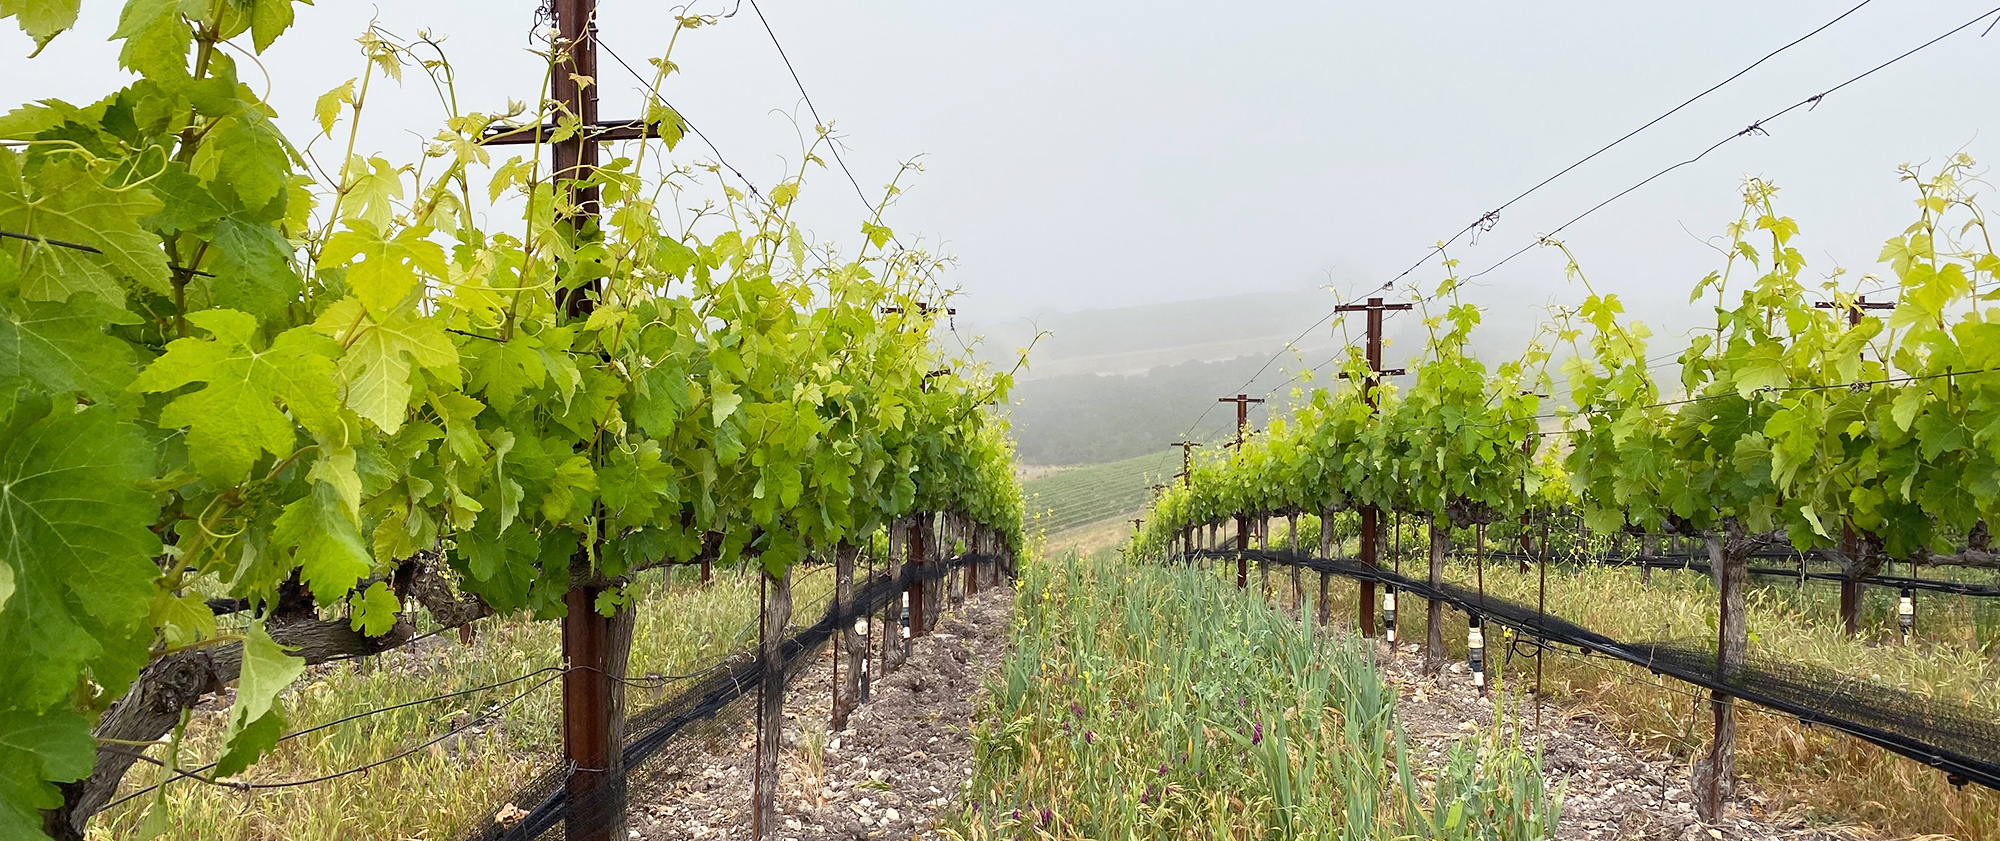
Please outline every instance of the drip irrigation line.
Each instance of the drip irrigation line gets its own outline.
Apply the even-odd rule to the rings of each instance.
[[[1477,596],[1451,584],[1437,585],[1339,559],[1317,558],[1295,552],[1202,550],[1176,557],[1192,559],[1245,557],[1387,584],[1404,594],[1446,604],[1491,623],[1584,651],[1610,657],[1721,695],[1759,705],[1797,719],[1803,724],[1825,726],[1946,772],[1956,784],[1964,780],[2000,790],[2000,761],[1994,758],[1991,717],[1969,706],[1859,681],[1837,672],[1781,661],[1748,661],[1726,676],[1717,673],[1712,650],[1677,642],[1621,642],[1560,617],[1497,598]],[[1952,740],[1949,746],[1926,740],[1937,736]]]
[[[1465,278],[1468,282],[1496,270],[1527,251],[1545,243],[1564,230],[1621,198],[1674,171],[1700,161],[1720,147],[1740,138],[1751,136],[1768,135],[1767,124],[1802,108],[1811,111],[1825,98],[1905,59],[2000,12],[2000,6],[1981,14],[1903,53],[1821,92],[1805,98],[1759,120],[1711,145],[1693,157],[1671,165],[1614,194],[1486,268]]]
[[[1850,577],[1837,572],[1809,571],[1802,572],[1796,568],[1754,566],[1744,569],[1748,574],[1762,577],[1834,582],[1846,582],[1892,589],[1908,589],[1977,598],[2000,597],[2000,586],[1911,576],[1877,575]],[[1713,569],[1706,556],[1680,555],[1625,556],[1603,555],[1578,557],[1568,561],[1573,567],[1590,565],[1641,568],[1708,574]],[[1520,552],[1488,552],[1487,558],[1502,560],[1519,560],[1524,557]],[[1752,557],[1797,560],[1797,554],[1760,554]],[[1895,560],[1887,563],[1904,563],[1908,560]],[[1464,558],[1468,556],[1454,552],[1455,557]]]
[[[952,571],[968,564],[1000,561],[997,555],[969,553],[927,562],[920,567],[906,563],[859,582],[846,607],[834,603],[817,621],[784,639],[777,662],[768,664],[758,651],[739,651],[726,658],[731,667],[627,719],[632,735],[621,748],[627,782],[636,774],[646,774],[649,760],[655,760],[689,725],[717,719],[762,680],[768,668],[777,668],[790,676],[814,658],[816,651],[857,618],[869,617],[872,623],[880,610],[897,604],[911,583],[941,581]],[[593,812],[613,807],[611,799],[572,804],[562,784],[570,768],[559,764],[513,794],[505,802],[524,811],[517,821],[501,824],[491,818],[474,824],[471,839],[533,839],[566,820],[574,810],[589,820]],[[894,633],[898,623],[884,622],[885,630]]]

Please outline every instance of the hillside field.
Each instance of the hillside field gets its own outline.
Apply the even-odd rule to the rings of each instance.
[[[1053,535],[1109,519],[1134,515],[1149,504],[1149,486],[1170,481],[1181,463],[1178,450],[1165,450],[1122,460],[1068,469],[1026,480],[1023,485],[1028,532]]]

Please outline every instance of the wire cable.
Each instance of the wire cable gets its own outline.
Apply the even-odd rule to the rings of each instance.
[[[1481,216],[1426,252],[1424,256],[1394,277],[1391,284],[1410,274],[1469,232],[1489,230],[1497,223],[1501,212],[1585,164],[1638,135],[1750,72],[1780,54],[1819,34],[1869,4],[1872,0],[1863,1],[1803,35],[1781,46],[1713,85],[1545,178]]]
[[[751,194],[761,200],[765,200],[753,182],[739,170],[728,162],[714,142],[679,109],[674,106],[658,93],[644,77],[596,34],[596,27],[591,27],[589,31],[597,46],[609,55],[644,87],[649,96],[673,112],[677,119],[707,145],[719,165],[727,170],[743,183]]]
[[[1427,251],[1423,256],[1373,291],[1387,290],[1438,255],[1466,234],[1475,230],[1488,230],[1497,222],[1500,213],[1566,175],[1740,78],[1780,54],[1818,35],[1869,4],[1872,0],[1862,1],[1808,32],[1779,47],[1732,74],[1585,156],[1573,162],[1502,203]],[[1546,236],[1552,236],[1618,198],[1675,169],[1692,163],[1721,145],[1743,134],[1739,133],[1717,144],[1692,160],[1677,164],[1625,190],[1587,211]],[[1492,266],[1465,279],[1469,281],[1489,272],[1539,243],[1539,239]],[[1869,74],[1865,73],[1807,100],[1813,103]],[[1331,319],[1334,313],[1329,313],[1304,331],[1294,344]],[[1205,408],[1203,412],[1189,428],[1190,433],[1213,409],[1212,405]],[[1284,351],[1280,350],[1251,379],[1261,375]],[[1874,72],[1907,57],[1907,53],[1868,72]],[[1959,29],[1965,28],[1993,13],[1987,12]],[[1947,36],[1940,37],[1917,48],[1919,50]],[[1785,113],[1780,112],[1766,121]],[[1759,124],[1753,124],[1752,128],[1757,128]]]
[[[325,782],[364,772],[400,760],[491,719],[533,693],[560,678],[561,674],[550,676],[469,720],[426,741],[369,763],[311,778],[268,783],[233,782],[198,776],[194,773],[178,772],[178,776],[137,790],[106,804],[100,811],[107,810],[142,796],[180,779],[191,779],[211,785],[242,791],[284,789]],[[213,763],[203,768],[214,768]]]
[[[828,126],[819,115],[798,73],[756,0],[750,0],[750,5],[780,56],[787,70],[791,76],[817,126]],[[829,137],[829,150],[853,187],[857,196],[872,214],[876,206],[869,201],[864,191],[840,154],[839,145]]]
[[[1495,270],[1621,198],[1674,171],[1698,162],[1722,146],[1743,137],[1768,135],[1767,124],[1802,108],[1811,111],[1825,98],[1876,73],[1902,61],[1949,37],[1967,29],[2000,12],[2000,6],[1981,14],[1892,58],[1817,94],[1809,96],[1751,124],[1711,145],[1691,158],[1673,164],[1610,196],[1488,267],[1465,278],[1469,282]]]

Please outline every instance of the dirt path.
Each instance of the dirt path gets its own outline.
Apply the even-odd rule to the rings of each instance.
[[[779,826],[770,837],[784,841],[925,838],[936,812],[956,799],[972,773],[971,717],[983,700],[985,679],[996,671],[1004,654],[1012,603],[1012,588],[987,589],[943,614],[934,633],[914,641],[910,659],[888,678],[874,683],[871,701],[855,711],[845,732],[827,732],[832,671],[825,653],[794,682],[785,700],[786,718],[778,800]],[[748,725],[731,729],[710,747],[707,764],[687,767],[656,802],[631,809],[632,838],[653,840],[749,837],[749,788],[754,754],[753,733]]]
[[[1635,748],[1625,737],[1599,726],[1589,716],[1546,701],[1542,709],[1544,771],[1550,786],[1565,785],[1565,799],[1555,838],[1564,841],[1849,841],[1874,836],[1857,828],[1810,828],[1797,816],[1767,814],[1754,786],[1740,781],[1726,820],[1712,828],[1697,823],[1689,793],[1689,767],[1684,761]],[[1422,659],[1420,646],[1404,645],[1382,664],[1399,691],[1397,715],[1411,741],[1412,754],[1422,763],[1440,765],[1450,744],[1493,726],[1495,701],[1478,696],[1461,661],[1451,664],[1442,685],[1418,674]],[[1524,739],[1534,739],[1534,708],[1524,694],[1511,691],[1510,712],[1522,720]],[[1696,726],[1707,724],[1705,705]]]

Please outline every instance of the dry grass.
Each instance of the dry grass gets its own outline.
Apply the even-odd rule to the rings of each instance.
[[[153,820],[162,838],[243,841],[258,839],[436,839],[453,837],[559,757],[560,686],[551,672],[511,686],[375,715],[285,742],[240,778],[257,784],[309,779],[381,760],[484,716],[489,719],[431,747],[362,773],[299,787],[241,792],[185,781],[169,786]],[[558,623],[514,618],[482,621],[472,646],[461,646],[452,633],[368,660],[314,667],[283,699],[292,731],[378,708],[513,678],[560,663]],[[758,586],[755,576],[720,569],[713,584],[701,588],[696,571],[687,568],[669,578],[656,572],[641,583],[631,676],[691,673],[755,641]],[[196,711],[181,746],[183,767],[213,760],[220,746],[225,708]],[[149,795],[99,816],[90,826],[91,839],[138,838],[148,820]],[[813,615],[832,586],[832,575],[815,570],[796,577],[794,619]],[[635,711],[675,692],[680,684],[668,683],[658,689],[632,688],[628,701]],[[157,782],[159,769],[141,763],[127,776],[127,791]],[[520,701],[494,714],[495,708],[525,691]]]

